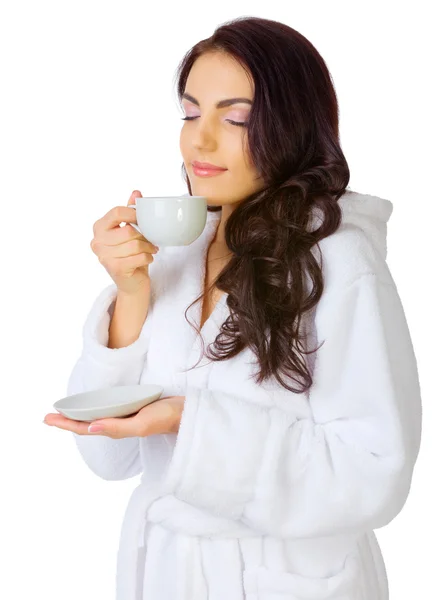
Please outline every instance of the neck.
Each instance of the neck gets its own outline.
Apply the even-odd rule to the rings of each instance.
[[[232,212],[234,208],[230,205],[223,205],[221,212],[221,218],[214,238],[212,243],[217,246],[226,246],[225,237],[225,226],[228,218]]]

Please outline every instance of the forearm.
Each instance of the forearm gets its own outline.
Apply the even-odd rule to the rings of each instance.
[[[115,386],[135,385],[139,384],[144,367],[148,348],[152,315],[152,307],[144,298],[140,301],[146,305],[146,318],[135,340],[132,344],[112,350],[108,345],[109,327],[111,318],[114,314],[115,306],[119,292],[114,284],[104,289],[94,302],[83,327],[83,346],[82,351],[69,377],[66,394],[68,396]],[[125,479],[140,473],[142,466],[139,453],[139,444],[137,438],[112,439],[105,436],[84,436],[73,434],[79,450],[84,460],[93,472],[104,479],[111,480]],[[122,300],[119,305],[127,310],[128,303]],[[135,311],[133,302],[130,310]],[[108,310],[113,305],[114,311]],[[139,306],[139,296],[136,304]]]
[[[126,295],[118,292],[110,325],[109,330],[108,349],[114,349],[123,348],[130,345],[137,340],[147,317],[149,307],[151,286],[149,281],[136,295]]]

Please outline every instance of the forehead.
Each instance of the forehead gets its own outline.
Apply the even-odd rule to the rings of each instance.
[[[186,82],[185,91],[201,101],[201,103],[214,103],[219,100],[226,98],[238,96],[244,96],[253,100],[254,92],[254,87],[251,77],[239,63],[232,56],[215,53],[207,53],[199,57],[195,62],[191,69]]]

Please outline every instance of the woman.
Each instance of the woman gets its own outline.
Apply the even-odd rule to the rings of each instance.
[[[209,39],[201,41],[185,56],[179,68],[178,91],[185,117],[179,142],[189,194],[208,197],[208,216],[205,230],[191,246],[155,249],[131,226],[119,227],[119,222],[135,222],[135,211],[127,206],[113,209],[95,224],[92,248],[115,281],[96,298],[83,328],[84,348],[68,382],[68,394],[118,385],[154,383],[164,386],[163,398],[128,418],[99,420],[104,429],[91,433],[85,424],[50,414],[47,423],[73,432],[80,454],[94,473],[107,480],[123,480],[141,474],[141,483],[134,491],[125,516],[118,555],[117,596],[119,600],[291,599],[296,600],[387,600],[389,588],[383,559],[373,530],[387,525],[401,510],[407,498],[421,440],[421,400],[416,361],[402,305],[386,261],[386,227],[393,208],[391,201],[347,190],[349,170],[339,143],[337,100],[328,70],[315,48],[298,32],[278,22],[244,17],[219,27]],[[205,177],[191,164],[195,161],[211,163],[223,169],[213,177]]]

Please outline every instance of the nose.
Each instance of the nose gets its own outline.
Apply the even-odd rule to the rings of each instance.
[[[196,126],[191,130],[192,134],[192,146],[197,150],[201,150],[206,149],[209,151],[213,151],[217,149],[218,145],[218,141],[216,133],[212,125],[210,123],[209,125],[204,121],[200,123],[200,119],[196,119]]]

